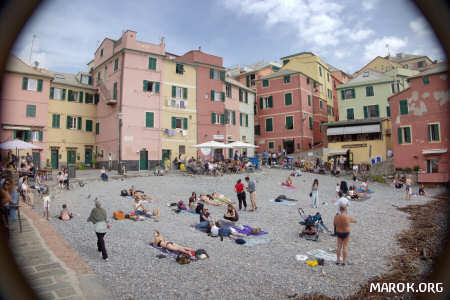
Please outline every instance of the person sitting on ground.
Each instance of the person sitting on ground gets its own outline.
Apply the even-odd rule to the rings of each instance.
[[[354,185],[353,185],[349,187],[348,196],[350,196],[351,199],[358,199],[359,197],[359,195]]]
[[[284,183],[285,186],[292,186],[293,184],[293,182],[290,176],[289,175]]]
[[[297,167],[292,171],[294,172],[291,172],[290,176],[296,177],[301,176],[301,173],[299,168]]]
[[[200,220],[199,227],[203,229],[211,228],[209,227],[211,226],[209,225],[214,224],[214,220],[210,217],[210,215],[208,211],[208,208],[204,207],[200,214]]]
[[[201,194],[200,196],[200,200],[206,203],[211,204],[217,206],[222,206],[223,204],[218,203],[214,201],[214,199],[211,195],[207,195]]]
[[[135,198],[135,202],[133,205],[133,209],[135,213],[136,216],[144,216],[150,218],[158,218],[159,216],[159,211],[156,207],[152,213],[150,213],[145,209],[144,205],[143,200],[139,199],[140,198]]]
[[[192,192],[192,194],[190,198],[189,199],[189,209],[190,211],[194,211],[193,207],[197,200],[197,197],[195,192]]]
[[[365,180],[361,183],[361,189],[363,192],[367,192],[369,189],[367,179]]]
[[[424,184],[421,184],[419,188],[419,195],[422,196],[426,196],[425,188]]]
[[[255,164],[254,166],[251,161],[249,161],[245,164],[245,168],[250,171],[253,172],[255,168]]]
[[[159,232],[160,231],[154,231],[154,241],[152,242],[153,246],[159,247],[167,249],[171,251],[177,251],[188,255],[192,257],[195,252],[196,251],[190,248],[181,246],[176,244],[172,242],[167,242],[164,238]]]
[[[104,166],[101,170],[101,179],[104,181],[108,181],[108,174],[107,176],[105,168]]]
[[[58,218],[63,221],[67,221],[73,218],[73,214],[69,212],[66,204],[63,204],[62,207],[62,209]]]
[[[213,199],[217,199],[227,204],[233,204],[234,202],[226,198],[223,194],[218,194],[220,193],[213,192],[212,195]]]
[[[224,216],[224,219],[234,222],[236,222],[240,219],[239,218],[238,214],[236,210],[233,206],[234,205],[229,204],[227,208],[227,210]]]

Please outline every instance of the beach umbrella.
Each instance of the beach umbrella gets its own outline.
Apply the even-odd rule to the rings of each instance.
[[[213,141],[209,141],[204,143],[195,145],[192,147],[201,148],[218,149],[224,149],[233,148],[229,145],[231,144],[226,144],[219,142]]]
[[[231,148],[239,149],[248,148],[257,148],[258,146],[251,144],[240,141],[236,141],[229,144],[227,144],[231,146]]]

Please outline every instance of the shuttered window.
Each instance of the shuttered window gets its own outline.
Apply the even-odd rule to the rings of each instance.
[[[290,83],[290,75],[287,75],[283,77],[283,83],[285,84]]]
[[[398,141],[399,144],[407,144],[411,143],[412,138],[411,135],[411,131],[410,127],[399,127],[397,131]]]
[[[367,86],[366,89],[366,96],[374,96],[374,93],[373,86]]]
[[[176,64],[176,73],[179,74],[184,74],[184,65],[182,64]]]
[[[428,85],[430,82],[430,80],[429,76],[424,76],[423,78],[422,76],[423,83],[424,85]]]
[[[265,124],[266,132],[270,132],[273,131],[273,119],[271,118],[269,118],[265,120]]]
[[[156,70],[157,59],[152,57],[149,57],[148,62],[148,69],[155,70]]]
[[[291,130],[295,128],[294,127],[293,116],[286,116],[285,121],[285,127],[287,130]]]
[[[245,127],[249,127],[249,115],[247,114],[245,114]]]
[[[274,149],[275,147],[275,146],[274,142],[269,142],[268,145],[269,149]]]
[[[285,104],[286,106],[291,105],[292,105],[292,95],[291,93],[287,93],[286,95],[285,93]]]
[[[118,86],[117,82],[114,82],[113,87],[113,99],[117,100],[117,84]]]
[[[154,128],[154,112],[146,112],[146,117],[145,126],[148,128]]]
[[[86,124],[85,128],[86,126],[86,131],[88,132],[92,132],[93,121],[91,120],[86,120]]]
[[[353,108],[349,108],[348,110],[347,108],[347,120],[354,120],[354,110]]]
[[[30,117],[32,118],[36,117],[36,105],[27,105],[26,108],[26,117]]]
[[[436,124],[428,124],[428,141],[433,142],[439,142],[440,140],[440,126],[437,122]]]
[[[114,62],[114,71],[117,71],[118,69],[118,64],[119,60],[117,57]]]
[[[312,117],[309,117],[309,129],[311,129],[312,131],[313,127],[313,121]]]
[[[262,85],[264,87],[268,87],[269,85],[269,80],[263,80]]]
[[[160,90],[160,84],[159,82],[155,82],[151,81],[143,80],[143,91],[146,92],[151,92],[159,94]]]
[[[408,104],[407,100],[401,100],[400,103],[400,115],[407,115],[408,113]]]
[[[52,128],[60,128],[60,115],[58,114],[53,114],[52,117]]]
[[[100,124],[98,121],[96,124],[96,130],[95,131],[96,135],[98,135],[100,131]]]
[[[387,117],[391,117],[390,106],[387,106],[386,109],[386,113]]]
[[[311,106],[311,95],[307,95],[308,106]]]

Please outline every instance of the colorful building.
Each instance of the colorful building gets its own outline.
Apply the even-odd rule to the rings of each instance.
[[[97,89],[92,86],[92,81],[90,73],[79,73],[76,75],[59,72],[48,71],[53,77],[50,86],[48,104],[47,135],[45,147],[50,164],[53,169],[57,169],[68,164],[85,165],[91,168],[95,147],[95,127],[97,115],[96,103],[98,102],[98,98]]]
[[[409,78],[409,88],[401,92],[389,97],[392,119],[394,166],[398,168],[420,169],[417,181],[425,183],[444,183],[449,181],[449,156],[448,152],[449,134],[449,120],[450,106],[449,101],[448,66],[440,65]]]
[[[99,94],[99,102],[97,106],[96,141],[96,153],[100,166],[107,164],[111,153],[114,168],[116,168],[119,160],[130,170],[146,170],[160,163],[162,156],[161,139],[162,135],[161,124],[161,104],[163,100],[161,93],[161,85],[165,54],[164,40],[159,44],[153,44],[136,40],[136,32],[127,29],[122,35],[120,39],[116,40],[105,38],[96,51],[93,60],[87,64],[93,77],[94,87],[98,88]]]
[[[16,138],[37,145],[43,149],[31,151],[36,165],[43,167],[48,157],[47,153],[45,152],[47,139],[48,109],[48,102],[50,91],[50,86],[53,76],[46,71],[35,67],[31,67],[14,55],[10,55],[3,77],[2,90],[0,97],[2,105],[0,112],[1,125],[0,138],[0,142],[2,142]],[[28,151],[23,151],[19,154],[24,155]]]
[[[375,119],[342,121],[323,124],[328,140],[328,156],[341,155],[348,155],[349,164],[373,163],[385,161],[387,157],[388,150],[392,150],[391,133],[391,121],[387,118],[373,118]]]
[[[161,106],[162,110],[161,124],[162,136],[162,157],[163,161],[167,157],[171,160],[181,155],[181,157],[195,157],[197,152],[193,146],[197,143],[197,102],[196,79],[196,67],[188,63],[181,63],[175,60],[175,56],[169,55],[162,60],[163,65],[161,98],[162,102]]]
[[[337,86],[348,82],[352,77],[352,76],[333,66],[329,64],[327,64],[328,68],[331,73],[332,79],[333,88],[332,90],[333,98],[334,116],[334,120],[337,121],[339,120],[339,114],[338,97],[336,88]]]
[[[246,66],[242,67],[238,65],[237,67],[229,69],[228,72],[231,77],[247,87],[250,88],[256,89],[256,80],[276,72],[281,68],[281,64],[275,62],[271,62],[259,61],[259,62]]]
[[[380,73],[369,69],[344,84],[337,86],[338,101],[339,107],[339,120],[355,120],[371,118],[385,118],[390,116],[389,105],[387,100],[390,95],[408,88],[407,78],[418,73],[418,71],[399,68],[385,73]]]

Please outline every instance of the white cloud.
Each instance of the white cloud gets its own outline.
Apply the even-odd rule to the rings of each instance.
[[[354,40],[355,41],[362,41],[366,39],[375,33],[373,30],[369,29],[360,29],[353,32],[349,35],[350,39]]]
[[[341,50],[336,50],[334,53],[336,57],[340,59],[350,56],[350,52],[349,51]]]
[[[378,56],[386,56],[388,52],[387,46],[389,49],[389,53],[392,55],[399,52],[408,44],[408,37],[402,38],[391,36],[389,37],[383,37],[375,40],[371,43],[365,46],[365,59],[372,59]]]
[[[415,33],[420,36],[427,35],[432,33],[432,31],[429,24],[428,23],[423,17],[419,17],[412,21],[410,21],[409,26],[411,30]]]
[[[378,4],[378,0],[363,0],[361,4],[362,4],[362,5],[363,10],[367,10],[366,11],[374,9],[377,5]]]

